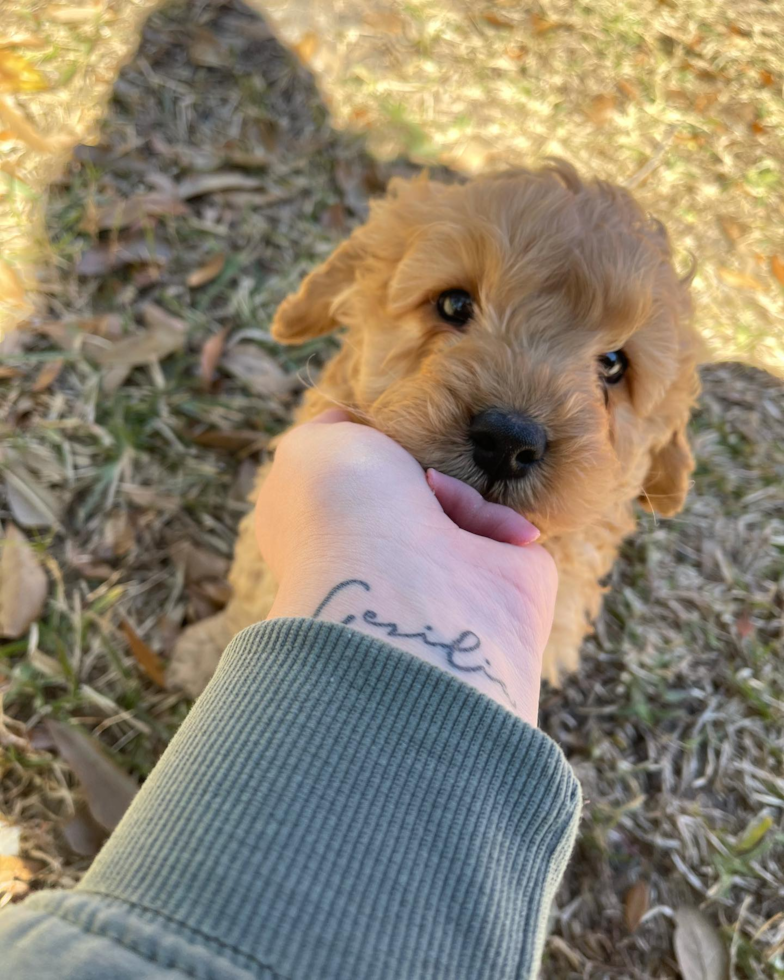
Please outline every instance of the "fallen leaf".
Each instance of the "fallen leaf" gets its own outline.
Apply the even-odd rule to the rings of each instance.
[[[529,21],[531,28],[535,34],[539,35],[544,34],[567,25],[562,22],[553,21],[535,12],[530,14]]]
[[[150,679],[160,687],[165,686],[164,668],[160,658],[138,634],[127,620],[123,619],[119,625],[126,638],[129,647],[136,660]]]
[[[63,369],[64,363],[63,359],[55,359],[45,364],[41,369],[32,385],[31,392],[38,393],[44,391],[55,381]]]
[[[729,32],[736,36],[746,38],[751,36],[751,32],[747,29],[743,28],[736,24],[729,24]]]
[[[197,288],[215,279],[221,272],[225,266],[226,258],[225,253],[217,253],[206,263],[189,274],[186,281],[187,285],[192,288]]]
[[[31,477],[27,479],[19,473],[7,469],[5,473],[6,489],[9,506],[13,517],[20,526],[26,528],[51,527],[59,524],[58,515],[60,508],[59,502],[50,491]]]
[[[169,552],[176,566],[182,571],[186,584],[200,583],[210,579],[223,579],[227,576],[231,561],[226,557],[195,545],[186,540],[175,542],[170,548]]]
[[[743,833],[737,841],[735,845],[735,849],[738,854],[744,854],[754,849],[762,840],[767,834],[774,824],[774,820],[770,813],[762,813],[755,817],[747,826]]]
[[[184,338],[188,328],[186,321],[168,312],[163,308],[152,302],[147,302],[142,308],[142,317],[147,328],[153,332],[169,332]]]
[[[45,725],[54,742],[61,757],[66,761],[77,777],[84,793],[86,803],[92,816],[104,830],[111,831],[116,827],[138,790],[137,784],[109,755],[99,741],[78,727],[47,719]]]
[[[56,494],[41,484],[24,464],[21,455],[7,448],[0,461],[4,473],[9,506],[16,521],[24,528],[59,526],[63,504]]]
[[[231,51],[227,47],[214,33],[203,27],[193,27],[193,39],[188,46],[189,59],[194,66],[205,67],[224,68],[230,66],[232,61]]]
[[[760,81],[764,87],[772,87],[775,83],[775,76],[769,71],[764,69],[760,69],[759,74]]]
[[[44,75],[34,67],[30,63],[25,57],[17,52],[6,49],[0,49],[0,92],[12,93],[41,91],[48,88],[48,83]]]
[[[319,37],[314,31],[308,31],[302,36],[300,40],[292,45],[292,49],[306,66],[309,64],[319,47]]]
[[[610,94],[600,94],[592,98],[588,106],[584,111],[586,115],[595,125],[600,126],[604,125],[611,117],[615,108],[615,97]]]
[[[117,342],[108,347],[92,351],[89,356],[103,368],[116,369],[105,376],[103,386],[104,391],[114,391],[120,386],[133,368],[154,361],[162,360],[184,347],[187,336],[187,324],[182,320],[169,314],[155,304],[147,303],[142,312],[147,329]]]
[[[145,265],[135,268],[131,275],[131,283],[139,290],[143,290],[156,283],[160,280],[162,272],[162,266],[158,264],[152,265]]]
[[[509,44],[504,50],[505,55],[512,60],[517,62],[521,62],[527,57],[529,50],[527,46],[523,44]]]
[[[762,135],[767,132],[767,128],[758,120],[754,120],[750,125],[750,129],[753,134],[758,135]]]
[[[0,380],[9,380],[20,376],[25,373],[22,369],[10,366],[11,365],[0,365]]]
[[[0,637],[18,638],[24,635],[43,610],[48,590],[47,578],[36,554],[24,535],[15,525],[7,523],[4,537],[0,539]]]
[[[114,570],[108,563],[96,562],[88,555],[76,555],[71,559],[70,564],[83,578],[104,581],[113,574]]]
[[[186,200],[203,195],[225,191],[236,190],[251,190],[263,187],[266,181],[257,177],[253,177],[241,172],[231,171],[221,171],[213,173],[197,174],[187,178],[181,182],[178,189],[180,198]]]
[[[702,113],[704,112],[718,101],[719,95],[717,92],[704,92],[696,95],[694,102],[694,108],[697,112]]]
[[[227,325],[218,332],[206,340],[202,348],[200,359],[200,376],[203,386],[209,391],[214,381],[217,365],[221,358],[231,326]]]
[[[761,290],[764,288],[761,282],[749,274],[722,267],[718,269],[719,276],[726,284],[736,288],[755,290]]]
[[[738,617],[736,621],[736,630],[738,635],[741,639],[745,639],[754,634],[755,629],[748,612],[744,611]]]
[[[116,314],[102,314],[90,317],[75,318],[71,321],[81,332],[93,334],[97,336],[112,340],[120,339],[122,335],[122,318]]]
[[[219,429],[190,434],[190,439],[198,445],[216,449],[221,449],[234,453],[239,453],[252,449],[257,450],[266,448],[270,438],[268,434],[254,430],[247,430]]]
[[[236,344],[224,355],[222,363],[223,368],[240,380],[254,393],[267,396],[281,396],[289,393],[299,385],[299,379],[294,375],[287,374],[273,358],[257,345],[250,342]]]
[[[126,509],[117,508],[104,518],[101,531],[100,543],[96,549],[96,555],[103,560],[110,560],[127,555],[132,549],[136,542],[136,535],[134,525],[130,515]]]
[[[784,259],[776,255],[773,255],[770,260],[770,267],[772,273],[781,285],[784,285]]]
[[[512,28],[515,26],[515,22],[493,11],[486,11],[481,14],[482,20],[491,26],[506,29]]]
[[[93,857],[97,854],[107,837],[107,833],[92,816],[86,807],[80,806],[74,816],[62,826],[62,833],[71,850],[84,857]]]
[[[181,498],[172,494],[165,494],[152,487],[121,483],[119,488],[130,501],[140,507],[163,512],[172,512],[183,506]]]
[[[85,277],[101,276],[129,265],[144,263],[165,265],[171,257],[171,250],[164,242],[150,241],[146,238],[140,237],[119,242],[112,242],[88,249],[81,254],[76,266],[77,275]]]
[[[122,387],[133,369],[133,365],[117,365],[107,369],[103,374],[101,381],[101,389],[104,394],[108,395],[112,394]]]
[[[350,111],[349,117],[352,123],[365,128],[371,123],[371,114],[367,108],[361,106],[357,106]]]
[[[622,79],[617,82],[617,86],[622,95],[630,101],[636,101],[639,97],[639,90],[634,83],[624,79]]]
[[[100,207],[90,219],[91,226],[97,231],[112,230],[120,230],[130,226],[139,224],[144,218],[165,215],[180,216],[188,212],[188,207],[179,199],[163,193],[155,192],[136,196]]]
[[[698,909],[683,907],[675,912],[675,930],[674,943],[676,958],[684,980],[726,980],[728,960],[724,945],[718,932],[705,915]]]
[[[635,932],[649,907],[649,886],[647,882],[639,880],[627,890],[624,902],[624,915],[627,928],[630,933]]]
[[[735,244],[739,240],[747,233],[748,229],[746,225],[729,216],[719,215],[718,219],[721,229],[725,236],[731,244]]]
[[[117,314],[106,314],[100,316],[81,318],[69,318],[62,320],[45,320],[30,324],[29,329],[36,333],[44,334],[60,347],[68,351],[83,349],[85,345],[92,345],[101,348],[107,346],[94,338],[103,338],[109,340],[119,340],[122,336],[122,320]]]

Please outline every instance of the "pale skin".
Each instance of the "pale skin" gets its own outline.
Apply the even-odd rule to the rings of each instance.
[[[256,509],[256,533],[260,550],[280,586],[268,618],[306,616],[341,623],[405,650],[477,689],[529,724],[536,725],[543,653],[552,624],[558,574],[551,556],[535,542],[539,532],[520,513],[486,501],[468,485],[432,470],[426,473],[402,447],[377,430],[350,422],[344,412],[332,410],[289,431],[278,444],[273,465],[261,488]]]

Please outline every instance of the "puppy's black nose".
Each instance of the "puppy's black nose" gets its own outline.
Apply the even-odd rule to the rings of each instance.
[[[496,408],[490,408],[474,416],[469,427],[469,436],[474,447],[473,460],[492,480],[512,480],[524,477],[531,467],[545,456],[547,445],[547,436],[543,426],[526,415],[518,412]]]

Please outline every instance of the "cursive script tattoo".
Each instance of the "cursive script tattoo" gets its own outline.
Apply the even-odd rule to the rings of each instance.
[[[450,641],[439,639],[431,625],[426,625],[420,630],[413,632],[402,632],[396,622],[380,620],[378,611],[366,607],[362,612],[350,613],[339,621],[344,625],[350,625],[358,620],[384,633],[387,638],[419,641],[427,647],[443,654],[448,665],[457,671],[467,673],[480,673],[493,683],[499,686],[512,707],[517,707],[504,682],[490,671],[491,663],[481,652],[481,640],[474,631],[464,630],[454,639]],[[313,618],[318,619],[326,608],[346,589],[358,588],[369,594],[373,590],[366,581],[358,579],[348,579],[337,584],[329,591],[313,613]]]

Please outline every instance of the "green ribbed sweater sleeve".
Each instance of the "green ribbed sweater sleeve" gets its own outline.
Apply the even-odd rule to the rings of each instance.
[[[279,619],[252,626],[232,641],[217,672],[85,878],[73,892],[44,892],[0,914],[0,962],[14,980],[133,980],[189,977],[220,980],[501,980],[536,976],[551,902],[573,844],[580,807],[580,788],[556,743],[454,677],[402,651],[341,625],[302,619]]]

